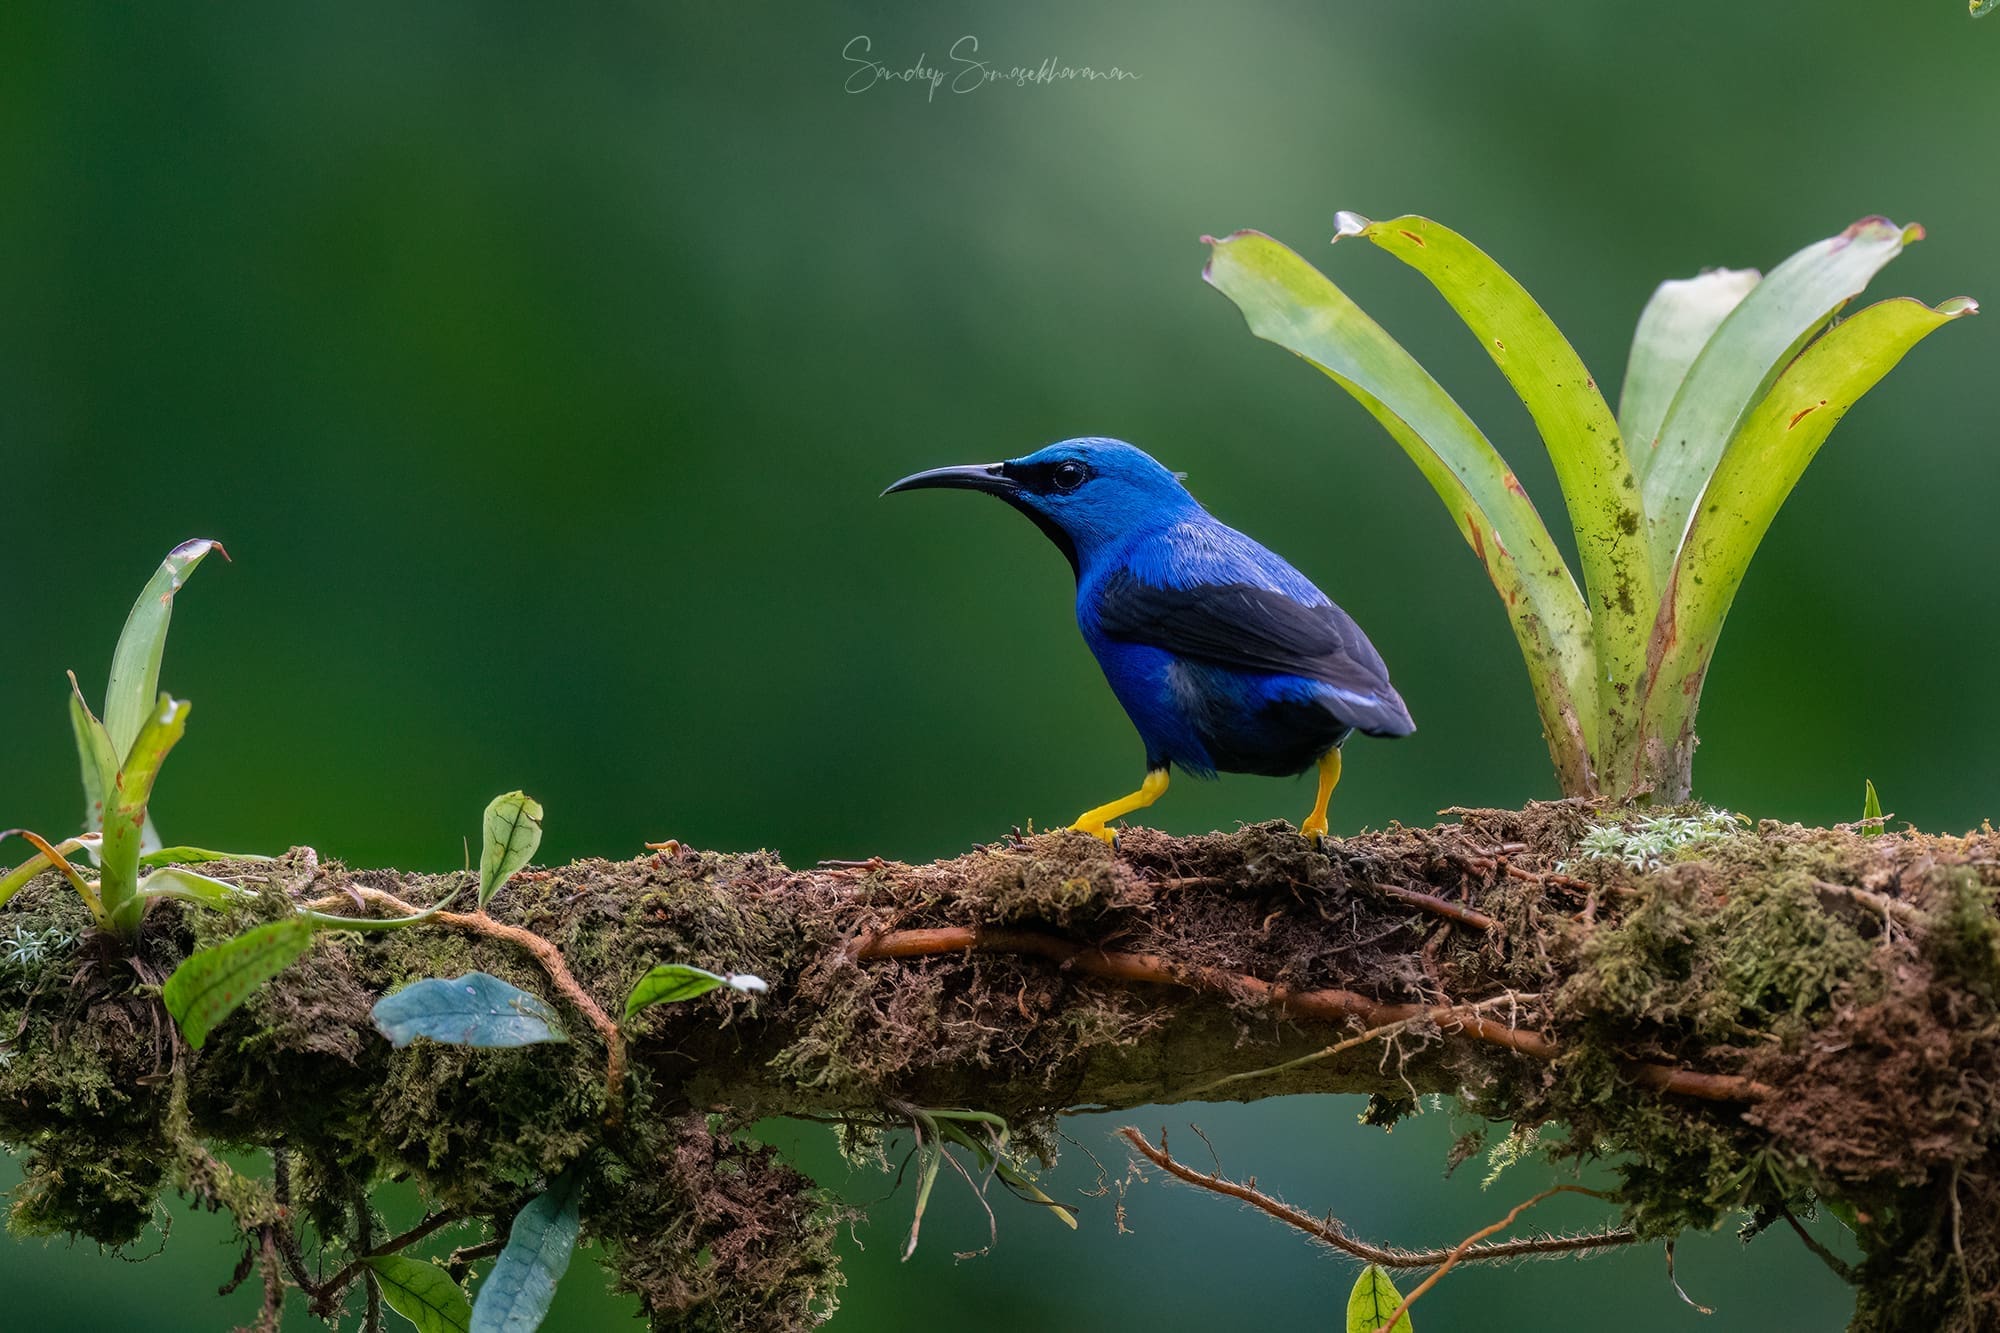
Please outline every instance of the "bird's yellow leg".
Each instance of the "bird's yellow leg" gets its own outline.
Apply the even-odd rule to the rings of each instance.
[[[1092,809],[1079,816],[1069,829],[1091,834],[1107,842],[1113,841],[1116,834],[1106,826],[1109,821],[1151,805],[1168,789],[1170,772],[1165,768],[1149,770],[1140,789],[1130,795]]]
[[[1330,798],[1339,781],[1342,769],[1341,751],[1336,747],[1328,752],[1319,762],[1318,792],[1313,810],[1301,827],[1302,837],[1322,838],[1328,835],[1327,810]]]

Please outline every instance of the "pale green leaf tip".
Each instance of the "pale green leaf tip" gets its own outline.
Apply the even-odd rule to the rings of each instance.
[[[1660,290],[1703,287],[1714,288],[1727,288],[1739,286],[1746,292],[1762,280],[1762,271],[1754,267],[1739,269],[1716,267],[1702,269],[1694,277],[1682,279],[1666,279],[1660,285]]]
[[[1982,17],[2000,8],[2000,0],[1969,0],[1969,10],[1972,17],[1977,18]]]
[[[1336,243],[1344,237],[1364,235],[1374,224],[1365,216],[1353,211],[1342,210],[1336,212],[1334,221],[1335,231],[1332,241]]]
[[[1936,313],[1951,318],[1977,314],[1980,310],[1978,302],[1969,296],[1960,296],[1947,299],[1934,308]],[[1994,0],[1996,5],[2000,5],[2000,0]]]
[[[1202,279],[1213,284],[1212,270],[1215,262],[1225,247],[1245,238],[1258,237],[1264,235],[1254,229],[1239,229],[1220,237],[1204,233],[1199,239],[1202,244],[1210,247],[1211,253],[1202,270]]]

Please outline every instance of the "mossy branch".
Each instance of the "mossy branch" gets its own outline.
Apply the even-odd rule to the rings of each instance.
[[[1857,1328],[1980,1328],[2000,1311],[2000,1172],[1992,1149],[2000,1075],[2000,834],[1939,838],[1707,821],[1692,842],[1605,833],[1617,812],[1564,802],[1313,846],[1282,824],[1186,839],[1133,829],[1115,850],[1076,834],[1019,839],[925,866],[875,860],[790,870],[768,854],[704,854],[670,844],[652,856],[521,872],[491,908],[394,932],[330,935],[191,1052],[177,1045],[151,985],[193,949],[327,898],[403,914],[463,886],[466,877],[350,870],[301,850],[274,863],[233,867],[261,895],[233,917],[162,907],[132,957],[91,933],[84,907],[51,876],[23,891],[4,924],[39,948],[0,960],[0,1030],[18,1033],[0,1070],[0,1140],[31,1149],[12,1215],[17,1229],[129,1241],[145,1226],[161,1188],[187,1185],[201,1143],[284,1150],[291,1206],[336,1246],[339,1272],[378,1246],[355,1234],[356,1200],[383,1177],[414,1177],[439,1218],[505,1219],[540,1179],[585,1160],[584,1225],[660,1327],[799,1328],[825,1311],[835,1286],[836,1205],[735,1130],[772,1114],[891,1126],[900,1107],[971,1107],[1005,1117],[1020,1144],[1049,1145],[1065,1110],[1320,1091],[1368,1092],[1383,1119],[1436,1092],[1497,1123],[1566,1125],[1553,1152],[1618,1155],[1617,1222],[1639,1239],[1666,1237],[1744,1209],[1763,1225],[1833,1200],[1853,1217],[1862,1245]],[[568,1004],[598,1039],[490,1052],[424,1044],[393,1052],[368,1019],[374,1000],[411,979],[483,970]],[[612,1023],[632,982],[659,962],[691,962],[764,976],[769,996],[725,990]],[[291,1234],[253,1206],[240,1221],[267,1281]],[[606,1086],[607,1047],[627,1058]]]

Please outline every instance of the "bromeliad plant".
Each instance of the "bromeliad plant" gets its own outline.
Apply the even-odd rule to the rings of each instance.
[[[54,845],[27,829],[7,830],[0,837],[19,836],[36,847],[39,854],[0,878],[0,905],[43,870],[56,867],[77,891],[99,929],[125,940],[135,935],[150,903],[162,898],[177,898],[215,908],[243,895],[237,887],[186,868],[203,861],[261,859],[188,847],[163,848],[150,819],[149,804],[164,758],[184,734],[191,705],[157,690],[174,595],[211,550],[229,558],[219,543],[199,538],[174,548],[146,585],[128,616],[114,653],[101,721],[90,709],[72,672],[70,707],[85,798],[85,831]],[[91,880],[69,859],[81,850],[97,860],[101,875]]]
[[[1907,297],[1880,302],[1836,323],[1836,316],[1884,265],[1925,233],[1872,216],[1791,256],[1769,274],[1724,269],[1661,284],[1640,316],[1616,416],[1581,360],[1525,288],[1464,237],[1422,216],[1379,222],[1341,212],[1335,239],[1364,238],[1416,269],[1445,297],[1524,401],[1548,449],[1570,516],[1582,565],[1582,591],[1521,484],[1483,432],[1424,368],[1341,290],[1289,248],[1254,230],[1215,240],[1204,278],[1238,305],[1253,333],[1295,353],[1341,384],[1385,427],[1435,489],[1502,598],[1528,667],[1549,750],[1564,793],[1679,802],[1690,795],[1696,705],[1720,629],[1749,562],[1782,503],[1839,418],[1927,334],[1978,309],[1963,296],[1932,307]]]

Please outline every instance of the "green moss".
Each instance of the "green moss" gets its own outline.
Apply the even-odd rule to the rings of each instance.
[[[115,1248],[137,1242],[154,1217],[157,1196],[165,1178],[158,1144],[104,1143],[80,1135],[49,1135],[22,1160],[22,1180],[12,1193],[8,1221],[11,1230],[26,1236],[75,1235]]]

